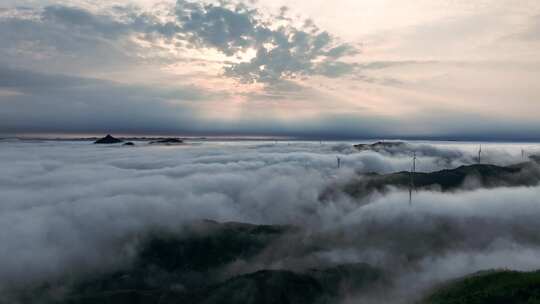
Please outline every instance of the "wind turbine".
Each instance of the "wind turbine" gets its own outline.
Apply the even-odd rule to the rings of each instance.
[[[409,194],[409,204],[412,204],[412,191],[415,187],[414,184],[414,177],[416,170],[416,158],[417,160],[416,152],[413,152],[412,165],[412,169],[410,175]]]
[[[481,155],[482,151],[482,147],[480,144],[478,152],[478,164],[482,163],[481,162]]]

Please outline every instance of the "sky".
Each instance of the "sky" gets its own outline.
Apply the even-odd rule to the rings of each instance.
[[[377,0],[221,1],[161,0],[95,1],[3,0],[0,6],[0,134],[138,134],[284,136],[318,138],[367,138],[376,137],[526,140],[540,139],[540,101],[540,76],[540,2],[533,0],[514,1],[504,0],[419,0],[399,1]]]

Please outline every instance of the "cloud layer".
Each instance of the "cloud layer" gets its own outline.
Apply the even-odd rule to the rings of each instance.
[[[137,62],[140,56],[145,57],[152,56],[152,50],[143,50],[134,38],[141,40],[157,48],[160,43],[167,47],[185,49],[211,48],[226,56],[224,74],[248,82],[270,83],[296,77],[321,74],[335,77],[352,70],[354,65],[339,61],[342,57],[356,54],[357,50],[351,45],[336,42],[328,32],[322,31],[309,19],[298,27],[293,19],[285,15],[287,10],[283,8],[280,15],[264,15],[256,9],[241,3],[222,1],[218,4],[210,4],[180,0],[176,4],[173,11],[164,16],[157,11],[144,11],[133,6],[116,6],[102,13],[75,6],[51,5],[41,8],[15,8],[7,11],[0,19],[3,29],[0,34],[9,44],[1,48],[3,53],[18,60],[40,57],[54,57],[70,63],[70,56],[92,61],[110,60],[112,64]],[[253,51],[257,54],[252,59],[240,59],[247,51]],[[26,54],[19,53],[24,45]],[[104,57],[96,57],[100,52]]]
[[[406,154],[384,154],[354,151],[349,143],[269,142],[204,142],[181,146],[161,147],[140,143],[132,148],[119,146],[99,147],[86,142],[25,142],[4,140],[0,142],[0,156],[3,173],[0,177],[0,190],[3,194],[0,210],[0,238],[3,245],[0,251],[0,286],[40,281],[64,275],[119,267],[132,256],[136,237],[157,227],[176,231],[180,225],[194,220],[207,219],[268,224],[290,224],[302,228],[301,240],[275,247],[249,263],[231,265],[230,272],[234,274],[265,268],[305,268],[317,264],[335,264],[347,262],[365,262],[382,267],[410,285],[412,275],[416,286],[421,289],[435,282],[482,269],[505,267],[527,270],[539,267],[538,242],[536,238],[539,188],[503,188],[457,193],[420,192],[415,196],[413,206],[408,206],[408,193],[394,192],[384,196],[376,195],[362,201],[356,201],[345,195],[323,202],[319,201],[320,193],[333,182],[349,180],[357,171],[389,172],[410,169],[410,157]],[[419,155],[419,170],[428,171],[444,168],[449,163],[443,160],[452,152],[452,166],[466,163],[473,159],[474,147],[469,145],[425,146],[426,154]],[[521,161],[519,146],[493,146],[488,148],[494,161],[500,163]],[[342,157],[343,169],[336,169],[336,156]],[[396,294],[407,291],[396,287]]]

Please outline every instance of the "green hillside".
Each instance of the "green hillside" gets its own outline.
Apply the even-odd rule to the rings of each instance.
[[[532,272],[502,271],[493,271],[489,272],[484,272],[451,282],[437,289],[420,303],[423,304],[509,304],[513,303],[520,304],[533,304],[540,303],[540,271]]]

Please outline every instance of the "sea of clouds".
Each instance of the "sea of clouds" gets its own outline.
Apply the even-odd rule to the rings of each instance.
[[[39,282],[70,274],[112,269],[128,262],[133,253],[133,238],[155,228],[176,230],[183,224],[202,219],[245,222],[259,224],[288,224],[300,227],[304,233],[285,245],[276,244],[273,252],[266,252],[250,263],[235,263],[228,271],[242,273],[264,268],[307,268],[315,265],[366,262],[394,273],[398,283],[393,298],[416,294],[435,283],[483,269],[504,268],[531,270],[540,268],[540,187],[527,187],[484,189],[446,193],[422,191],[415,194],[413,204],[409,204],[408,193],[396,190],[387,194],[373,195],[360,201],[343,194],[323,203],[319,197],[328,186],[348,180],[358,173],[373,172],[386,173],[411,169],[411,149],[418,154],[417,170],[426,172],[475,163],[479,146],[475,143],[443,143],[415,142],[402,151],[357,152],[351,142],[255,141],[198,141],[176,146],[159,146],[138,142],[135,147],[94,145],[89,142],[0,140],[0,289],[19,284]],[[538,152],[537,146],[530,144],[483,144],[483,161],[503,165],[524,161],[523,148],[527,154]],[[307,252],[298,247],[307,245],[319,250]],[[337,168],[338,156],[343,166]]]

